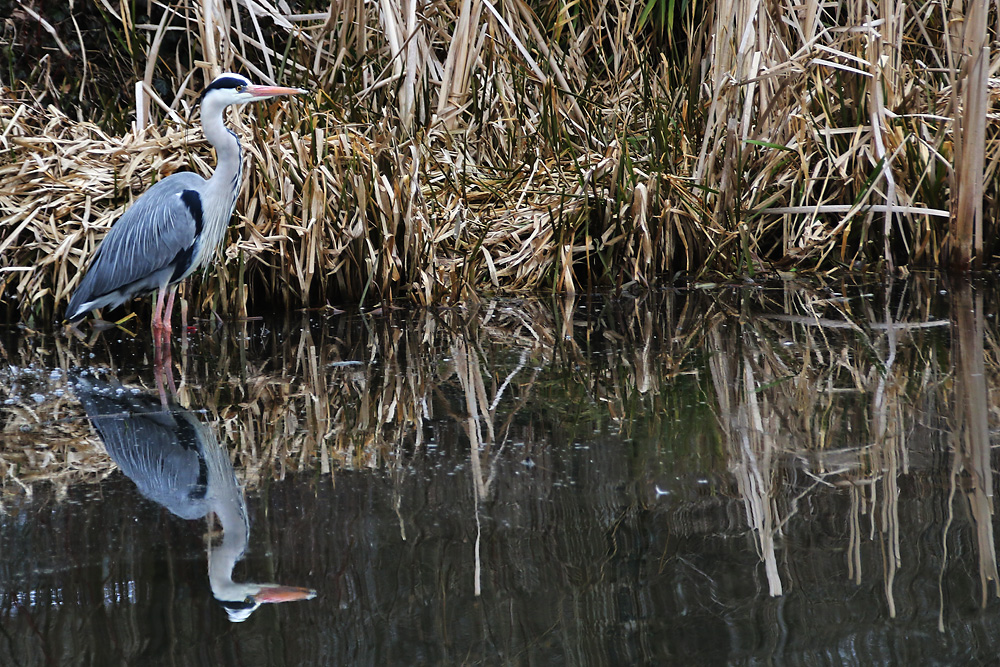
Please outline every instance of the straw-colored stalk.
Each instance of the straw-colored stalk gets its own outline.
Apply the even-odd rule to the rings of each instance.
[[[150,24],[137,24],[128,14],[110,15],[131,45],[145,47],[146,59],[128,93],[138,122],[130,133],[110,133],[47,102],[63,103],[47,60],[13,99],[7,91],[0,108],[0,278],[14,310],[51,316],[72,290],[99,235],[148,184],[181,167],[206,172],[211,160],[196,128],[195,91],[218,70],[239,69],[258,79],[312,86],[312,98],[257,107],[237,128],[247,147],[247,182],[219,260],[206,279],[193,281],[187,299],[226,314],[264,303],[294,306],[406,297],[421,303],[462,299],[473,290],[579,289],[652,283],[681,271],[743,272],[878,263],[885,265],[941,262],[951,203],[973,215],[956,215],[955,249],[974,236],[979,202],[991,200],[1000,157],[994,126],[986,122],[992,97],[982,31],[990,22],[985,3],[970,4],[966,24],[979,26],[958,36],[935,0],[916,7],[894,2],[785,6],[727,0],[692,6],[669,27],[646,24],[638,0],[567,6],[474,0],[452,3],[405,0],[335,4],[325,11],[284,13],[272,3],[185,0],[171,4],[154,3]],[[94,81],[91,57],[81,81]],[[188,25],[180,43],[166,39]]]

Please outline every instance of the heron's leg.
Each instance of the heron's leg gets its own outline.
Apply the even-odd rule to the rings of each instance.
[[[158,292],[158,293],[152,321],[152,327],[154,334],[154,340],[157,340],[161,335],[163,327],[162,318],[162,314],[166,289],[162,287]]]
[[[169,334],[169,330],[164,331],[163,314],[164,299],[167,288],[161,288],[158,293],[157,301],[154,311],[152,324],[154,351],[154,362],[158,365],[162,365],[164,343],[166,343],[168,355],[170,345]]]
[[[162,323],[165,334],[169,335],[172,329],[171,322],[173,304],[176,292],[176,284],[167,288],[168,292],[165,309],[164,318]]]
[[[157,384],[161,397],[164,401],[165,406],[165,393],[163,392],[161,379],[162,377],[162,369],[164,365],[164,356],[162,332],[159,328],[154,325],[153,334],[154,360],[154,369],[156,373]]]
[[[164,288],[159,291],[153,320],[154,366],[157,387],[163,407],[167,408],[167,395],[176,396],[176,390],[172,374],[171,344],[170,337],[170,314],[173,298],[173,290],[171,290],[166,302],[166,315],[164,315],[164,298],[169,288]]]

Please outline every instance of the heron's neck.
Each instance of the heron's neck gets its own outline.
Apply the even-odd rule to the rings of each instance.
[[[242,164],[240,144],[236,135],[225,126],[224,121],[225,105],[212,104],[212,99],[206,99],[202,106],[202,121],[204,133],[207,139],[216,150],[217,160],[216,169],[210,180],[210,184],[232,193],[234,197],[239,190]]]

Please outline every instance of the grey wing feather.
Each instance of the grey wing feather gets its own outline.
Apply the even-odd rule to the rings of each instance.
[[[197,223],[180,195],[186,190],[193,190],[201,194],[207,181],[193,172],[180,172],[163,179],[138,198],[113,225],[99,247],[85,277],[71,300],[67,313],[72,314],[81,304],[139,281],[169,266],[181,252],[189,250],[196,240]]]

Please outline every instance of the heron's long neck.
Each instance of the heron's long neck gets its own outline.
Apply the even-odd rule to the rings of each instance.
[[[201,201],[203,209],[204,230],[191,270],[205,265],[221,243],[233,212],[241,183],[242,163],[240,144],[235,134],[226,127],[223,119],[226,106],[213,101],[213,98],[207,98],[202,105],[202,122],[205,135],[209,142],[216,148],[217,164],[215,172],[208,181],[208,191],[203,194]]]
[[[217,159],[216,169],[210,180],[212,185],[235,194],[239,189],[242,169],[241,148],[237,136],[224,125],[224,106],[215,104],[209,99],[203,104],[202,113],[202,122],[205,135],[216,151]]]

